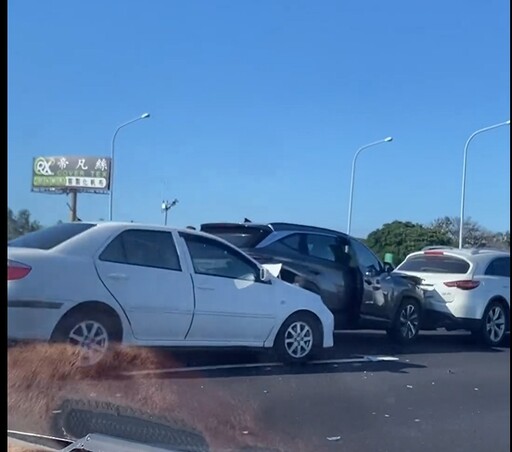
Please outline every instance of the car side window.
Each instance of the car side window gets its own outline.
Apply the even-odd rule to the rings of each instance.
[[[114,238],[101,254],[99,258],[101,261],[163,269],[181,271],[181,266],[172,233],[163,231],[141,230],[137,230],[133,229],[124,231]]]
[[[382,273],[384,269],[382,264],[372,251],[363,244],[357,240],[351,239],[350,245],[354,251],[359,265],[363,271],[369,267],[374,267],[378,273]]]
[[[336,236],[325,235],[317,234],[307,234],[307,247],[308,255],[316,258],[326,260],[332,262],[337,262],[337,249],[339,246],[338,240]]]
[[[510,278],[510,257],[503,257],[501,258],[497,258],[492,261],[488,266],[485,273],[486,275],[495,276],[506,277]]]
[[[243,255],[230,247],[220,242],[204,237],[181,233],[180,235],[184,238],[186,244],[191,258],[195,273],[200,274],[213,276],[252,281],[257,281],[259,278],[259,268]]]

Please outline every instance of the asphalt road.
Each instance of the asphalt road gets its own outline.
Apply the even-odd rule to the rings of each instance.
[[[477,346],[468,334],[456,333],[422,333],[416,344],[403,348],[390,343],[385,334],[377,332],[351,332],[336,335],[336,347],[319,357],[326,362],[291,368],[266,363],[269,356],[244,352],[216,353],[169,353],[169,366],[162,365],[150,372],[136,362],[128,369],[103,381],[70,385],[75,393],[91,391],[88,396],[136,404],[152,397],[158,399],[159,407],[187,420],[204,433],[216,450],[228,450],[232,444],[256,444],[291,451],[452,451],[510,451],[510,352],[508,346],[490,350]],[[172,397],[172,404],[162,405],[166,397]]]

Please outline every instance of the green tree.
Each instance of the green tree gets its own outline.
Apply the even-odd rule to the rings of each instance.
[[[26,209],[20,210],[18,214],[14,214],[12,210],[8,207],[8,240],[10,240],[25,234],[31,232],[38,230],[42,227],[38,221],[31,220],[31,216],[30,212]]]
[[[385,224],[380,228],[370,233],[366,240],[366,244],[383,259],[385,253],[392,253],[395,257],[395,264],[402,262],[409,253],[420,250],[424,247],[436,245],[446,246],[451,245],[451,239],[447,234],[437,229],[416,223],[399,221],[393,221],[393,222]]]

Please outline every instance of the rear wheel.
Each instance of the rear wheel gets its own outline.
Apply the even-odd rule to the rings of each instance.
[[[415,300],[411,298],[406,298],[401,304],[390,327],[387,332],[391,339],[402,344],[407,344],[413,342],[417,337],[419,333],[421,322],[421,313],[419,303]]]
[[[304,313],[298,313],[289,317],[282,325],[276,337],[274,344],[274,349],[281,360],[287,363],[297,363],[304,362],[310,359],[320,346],[322,340],[321,333],[322,330],[319,321],[312,315]]]
[[[505,336],[507,325],[507,311],[503,304],[497,301],[492,301],[487,307],[482,318],[480,328],[478,335],[483,343],[489,346],[497,346],[501,344]]]
[[[85,309],[76,311],[64,316],[58,324],[52,335],[51,340],[53,342],[67,343],[78,348],[80,352],[78,357],[77,364],[81,367],[90,367],[96,365],[105,358],[114,343],[121,342],[122,338],[121,330],[118,319],[106,312],[93,312]]]

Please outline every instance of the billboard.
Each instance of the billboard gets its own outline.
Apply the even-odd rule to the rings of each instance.
[[[66,193],[71,190],[75,190],[79,192],[104,194],[109,192],[110,186],[110,175],[111,159],[107,157],[73,156],[38,156],[33,159],[32,180],[32,191],[41,192],[62,193]]]

